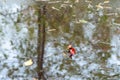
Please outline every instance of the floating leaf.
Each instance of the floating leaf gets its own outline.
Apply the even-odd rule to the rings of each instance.
[[[113,23],[113,25],[120,26],[120,24],[118,23]]]
[[[75,3],[79,3],[79,0],[75,0]]]
[[[24,62],[24,65],[27,66],[31,66],[33,63],[32,59],[27,60],[29,61]]]
[[[109,3],[109,0],[105,0],[107,1],[104,1],[104,3]]]
[[[67,56],[66,53],[63,53],[63,56],[66,57]]]
[[[56,31],[56,29],[50,29],[47,31]]]
[[[79,20],[79,22],[83,23],[87,23],[89,21],[83,20]]]
[[[51,8],[58,11],[59,11],[59,9],[54,7]]]
[[[39,80],[35,78],[34,78],[31,80]]]
[[[96,4],[97,10],[103,9],[103,5],[102,7],[100,2],[97,6]]]
[[[112,9],[112,7],[106,6],[104,6],[104,9]]]
[[[77,20],[79,21],[75,21],[75,23],[88,23],[88,21],[84,20]]]

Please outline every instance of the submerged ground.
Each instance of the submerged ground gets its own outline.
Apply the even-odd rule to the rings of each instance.
[[[107,1],[101,0],[102,1],[86,0],[80,0],[82,1],[77,0],[75,1],[74,1],[69,4],[68,3],[63,1],[64,3],[48,5],[47,17],[46,22],[46,42],[45,47],[44,64],[44,68],[45,76],[49,80],[119,80],[120,78],[120,48],[119,50],[120,44],[120,24],[119,19],[120,21],[120,17],[119,10],[120,12],[119,0],[114,1],[114,0]],[[37,76],[36,69],[36,59],[37,55],[36,51],[37,41],[37,24],[33,19],[37,16],[34,14],[30,13],[29,16],[25,16],[17,14],[13,14],[12,16],[6,15],[9,13],[14,12],[12,13],[17,12],[17,10],[21,9],[20,5],[22,4],[26,4],[26,2],[21,2],[21,4],[16,3],[18,2],[17,1],[13,1],[11,0],[11,2],[5,2],[1,1],[0,6],[1,6],[0,13],[6,14],[4,15],[0,14],[0,65],[1,63],[0,70],[0,80],[10,80],[14,79],[25,80],[31,80]],[[77,52],[74,56],[72,60],[67,57],[69,56],[64,56],[63,53],[66,49],[69,44],[73,45]],[[34,62],[32,66],[27,67],[23,65],[23,63],[32,58]],[[30,5],[34,3],[33,2],[30,2],[26,5]],[[26,19],[26,17],[29,18],[27,21],[24,21],[24,17]],[[20,18],[20,22],[15,22],[19,19],[17,18]],[[23,9],[27,7],[23,5]],[[31,21],[33,22],[28,22]]]

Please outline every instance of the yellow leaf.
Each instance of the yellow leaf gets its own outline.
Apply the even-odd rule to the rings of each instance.
[[[103,9],[103,5],[102,7],[100,2],[97,6],[96,4],[97,10],[102,9]]]
[[[47,31],[55,31],[57,29],[50,29]]]
[[[75,0],[75,3],[79,3],[79,0]]]
[[[24,62],[24,65],[27,66],[31,66],[33,63],[32,59],[27,60],[29,61]]]
[[[33,80],[37,80],[39,79],[33,78]]]
[[[59,9],[54,7],[51,8],[58,11],[59,11]]]
[[[85,20],[79,20],[80,23],[87,23],[87,21]]]
[[[104,1],[104,3],[109,3],[109,0],[105,0],[107,1]]]

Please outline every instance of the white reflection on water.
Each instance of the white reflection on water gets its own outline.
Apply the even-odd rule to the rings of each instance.
[[[112,64],[120,65],[120,61],[118,57],[120,57],[120,35],[113,35],[111,42],[111,45],[115,47],[112,48],[113,53],[111,53],[111,58],[109,59],[109,63]]]
[[[92,37],[94,30],[96,26],[95,25],[91,23],[88,23],[83,25],[84,33],[84,37],[87,39],[92,40]]]

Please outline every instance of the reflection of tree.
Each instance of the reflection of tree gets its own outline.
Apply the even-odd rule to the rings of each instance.
[[[98,24],[95,32],[94,33],[93,38],[96,40],[98,40],[102,42],[106,42],[109,43],[110,41],[110,26],[107,24],[109,24],[108,20],[108,16],[104,15],[101,17],[100,18],[99,24]]]
[[[108,17],[104,15],[101,17],[100,16],[100,20],[95,32],[93,36],[93,38],[97,41],[99,41],[93,45],[93,49],[101,50],[101,52],[97,53],[98,57],[98,60],[104,63],[105,61],[106,63],[106,60],[110,57],[110,53],[107,51],[111,49],[111,47],[109,43],[110,43],[110,26],[108,26]]]
[[[41,10],[40,8],[38,11],[38,41],[37,46],[38,60],[37,61],[38,65],[37,69],[38,73],[38,79],[41,80],[41,79],[46,80],[44,76],[43,69],[43,60],[44,56],[43,58],[44,54],[44,50],[45,38],[45,17],[46,11],[45,10],[45,6],[43,6]]]

